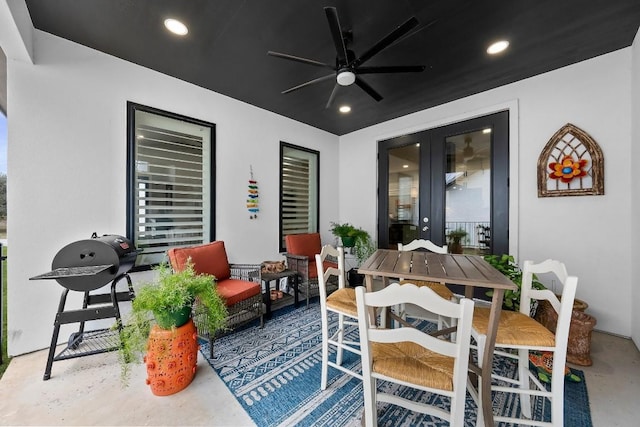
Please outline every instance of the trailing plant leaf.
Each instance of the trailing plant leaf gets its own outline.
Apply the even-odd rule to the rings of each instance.
[[[503,300],[503,309],[518,311],[520,310],[520,303],[522,280],[522,271],[516,263],[513,256],[505,254],[499,255],[485,255],[483,258],[490,264],[512,281],[517,286],[517,290],[505,290]],[[532,289],[547,289],[544,285],[536,279],[537,277],[534,273],[532,280]],[[534,311],[538,301],[532,300],[532,305],[531,310]],[[487,291],[486,296],[493,296],[493,291]]]

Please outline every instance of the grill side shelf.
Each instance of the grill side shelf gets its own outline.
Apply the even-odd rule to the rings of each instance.
[[[113,263],[108,265],[83,266],[77,267],[63,267],[55,269],[49,272],[32,277],[28,280],[36,280],[55,279],[71,277],[94,276],[106,270],[114,267]]]

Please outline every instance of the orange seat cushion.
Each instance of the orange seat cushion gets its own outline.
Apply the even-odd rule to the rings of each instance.
[[[258,283],[235,279],[225,279],[227,280],[217,281],[217,291],[224,299],[227,306],[231,306],[241,301],[243,301],[260,293],[261,289]]]
[[[180,271],[185,268],[187,261],[190,257],[193,264],[195,272],[199,274],[209,274],[214,276],[220,282],[230,277],[231,273],[229,264],[223,240],[210,243],[191,247],[169,249],[167,253],[172,267],[175,271]]]

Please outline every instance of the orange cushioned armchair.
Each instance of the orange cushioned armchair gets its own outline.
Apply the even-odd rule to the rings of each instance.
[[[308,306],[310,293],[318,294],[318,276],[315,258],[315,254],[320,254],[322,249],[320,233],[306,233],[304,234],[293,234],[285,236],[286,252],[284,255],[286,257],[288,269],[298,272],[299,278],[299,289],[306,294],[306,305]],[[325,270],[329,267],[333,267],[337,268],[337,262],[329,261],[324,261]],[[337,278],[334,277],[332,282],[327,285],[333,290],[337,289]]]
[[[225,299],[229,315],[227,321],[227,328],[235,327],[260,317],[260,327],[263,327],[263,304],[260,280],[260,264],[229,264],[223,240],[191,247],[169,249],[167,254],[173,270],[179,271],[183,269],[190,257],[196,273],[213,275],[216,279],[218,293]],[[194,320],[198,330],[198,334],[208,339],[210,348],[210,356],[213,357],[213,344],[216,334],[211,334],[206,329],[204,320],[201,313],[194,306]]]

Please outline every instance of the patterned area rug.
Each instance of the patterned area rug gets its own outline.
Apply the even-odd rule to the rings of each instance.
[[[319,307],[317,301],[308,308],[286,308],[274,313],[274,317],[265,323],[263,330],[253,325],[216,340],[214,359],[208,359],[208,344],[204,341],[201,346],[202,353],[257,425],[261,427],[290,426],[360,426],[363,408],[362,386],[359,380],[329,367],[328,389],[320,392],[321,352],[321,333]],[[582,382],[565,382],[565,427],[592,427],[587,391],[583,373],[573,369]],[[449,424],[440,419],[414,413],[394,405],[378,404],[378,421],[381,426],[444,426]],[[386,383],[379,383],[379,388],[415,399],[434,402],[443,407],[448,407],[447,399],[427,393]],[[494,413],[519,414],[519,404],[511,396],[501,393],[494,396]],[[538,398],[534,408],[534,418],[549,419],[550,404]],[[476,406],[471,398],[467,395],[465,426],[475,426]],[[515,368],[509,360],[501,358],[495,361],[495,367],[504,373],[515,372]],[[346,351],[346,367],[359,369],[360,359]],[[355,328],[348,333],[350,339],[358,340]],[[336,326],[337,317],[331,320]]]

